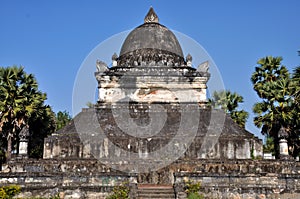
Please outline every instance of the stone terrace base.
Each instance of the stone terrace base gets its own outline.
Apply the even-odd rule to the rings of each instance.
[[[165,168],[158,171],[145,174],[131,174],[118,172],[111,169],[93,159],[77,159],[61,160],[57,159],[45,160],[13,160],[4,165],[0,175],[0,185],[18,184],[22,187],[23,193],[22,198],[32,196],[47,197],[59,194],[63,198],[105,198],[113,187],[125,181],[129,182],[131,193],[131,198],[137,198],[139,192],[138,187],[147,187],[147,184],[162,186],[173,187],[175,198],[185,198],[184,185],[184,181],[189,180],[197,181],[201,182],[202,192],[209,198],[280,198],[300,198],[300,163],[293,161],[253,160],[232,160],[223,162],[218,160],[179,160]]]

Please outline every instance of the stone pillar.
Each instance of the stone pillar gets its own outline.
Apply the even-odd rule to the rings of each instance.
[[[28,155],[28,141],[26,140],[22,140],[21,142],[20,140],[19,147],[19,155],[26,156]]]
[[[19,135],[19,156],[27,158],[28,156],[28,144],[29,130],[28,126],[24,126],[20,132]]]
[[[129,195],[130,197],[128,198],[137,198],[137,188],[138,190],[137,183],[137,174],[133,173],[132,173],[130,174],[129,175],[129,186],[130,190]]]
[[[45,140],[44,138],[44,142],[43,155],[43,159],[47,159],[51,158],[51,153],[52,145],[50,141],[48,141],[47,137]]]
[[[288,145],[286,138],[288,137],[288,133],[287,133],[285,128],[283,127],[281,127],[278,133],[279,139],[280,137],[279,144],[280,153],[279,156],[280,154],[280,159],[289,159]]]
[[[288,150],[288,146],[287,141],[286,139],[281,139],[279,140],[280,154],[280,158],[289,156]]]
[[[177,172],[175,172],[174,175],[174,182],[173,186],[175,194],[175,198],[178,199],[183,199],[187,198],[187,195],[185,191],[185,185],[182,174]]]

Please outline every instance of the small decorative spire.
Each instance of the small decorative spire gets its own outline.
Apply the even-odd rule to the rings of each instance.
[[[186,58],[187,66],[191,67],[192,65],[192,57],[189,53]]]
[[[152,7],[151,6],[147,14],[144,19],[144,23],[159,23],[159,19],[157,15]]]
[[[116,51],[112,56],[112,61],[116,61],[118,58],[118,54],[117,56]]]
[[[187,58],[186,56],[186,61],[192,61],[192,57],[188,52]]]
[[[112,65],[113,67],[117,66],[117,62],[118,56],[115,52],[112,56]]]
[[[288,134],[286,130],[282,125],[278,133],[279,138],[284,138],[288,137]]]

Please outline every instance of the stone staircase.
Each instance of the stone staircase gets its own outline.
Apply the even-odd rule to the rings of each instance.
[[[140,199],[175,199],[175,195],[174,190],[172,185],[164,185],[146,184],[139,184],[138,187],[137,194],[137,198]]]

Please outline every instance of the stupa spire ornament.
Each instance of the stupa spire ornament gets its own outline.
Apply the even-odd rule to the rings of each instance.
[[[152,7],[151,6],[147,14],[144,19],[144,23],[159,23],[159,19],[157,15]]]

